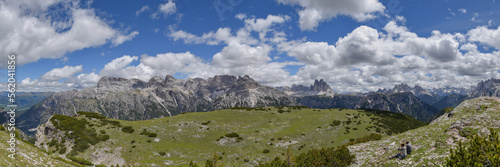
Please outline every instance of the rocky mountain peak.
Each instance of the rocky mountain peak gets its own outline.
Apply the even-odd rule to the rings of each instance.
[[[247,75],[246,75],[242,77],[240,75],[237,80],[237,84],[238,86],[242,86],[242,88],[250,89],[254,89],[262,85],[260,85],[260,84],[251,78]]]
[[[318,81],[317,78],[314,82],[314,85],[311,85],[309,89],[309,91],[325,91],[332,90],[330,86],[322,79]]]
[[[207,80],[210,87],[218,90],[220,89],[227,88],[231,87],[237,80],[237,78],[236,76],[228,75],[217,75],[213,77],[212,77]]]
[[[430,92],[419,85],[415,85],[415,86],[411,92],[416,96],[421,96],[425,95],[432,96],[432,94]]]
[[[295,92],[304,91],[309,91],[309,88],[305,86],[301,85],[292,84],[291,91]]]
[[[379,89],[375,92],[380,93],[386,93],[388,90],[384,88],[383,89]]]
[[[491,97],[500,97],[500,79],[493,79],[494,78],[485,81],[481,81],[472,92],[469,97],[493,96]]]
[[[410,92],[412,91],[412,88],[408,85],[405,83],[401,83],[403,84],[395,85],[393,89],[389,90],[388,93],[395,93]]]
[[[98,81],[97,86],[98,88],[102,88],[112,86],[119,82],[124,82],[128,81],[128,79],[117,77],[103,77]]]
[[[148,84],[145,82],[141,80],[137,79],[128,79],[117,77],[102,77],[98,82],[97,84],[97,88],[100,89],[119,90],[131,90],[135,89],[146,88]]]
[[[420,91],[424,91],[425,89],[419,85],[415,85],[413,89],[416,90]]]
[[[167,75],[165,78],[165,82],[174,81],[177,79],[175,78],[171,75]]]
[[[155,86],[162,87],[164,86],[165,80],[163,78],[156,76],[155,76],[149,80],[148,85],[150,87]]]
[[[327,83],[322,79],[318,80],[316,79],[313,84],[308,87],[306,86],[293,84],[291,88],[287,89],[283,89],[284,92],[289,95],[294,96],[311,96],[318,95],[334,97],[335,93]]]

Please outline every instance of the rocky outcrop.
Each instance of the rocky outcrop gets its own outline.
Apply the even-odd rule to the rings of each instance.
[[[459,143],[468,143],[474,135],[485,137],[489,135],[489,128],[495,128],[500,127],[500,113],[496,111],[500,110],[500,98],[483,97],[465,101],[459,105],[451,112],[453,115],[446,114],[441,116],[426,126],[411,130],[402,133],[384,137],[380,140],[348,146],[351,153],[355,155],[355,162],[350,166],[398,166],[402,167],[427,166],[446,166],[446,162],[450,155],[450,149],[456,149]],[[396,155],[398,144],[403,141],[410,141],[412,148],[412,153],[402,160],[389,160],[386,158]],[[486,107],[477,112],[476,107],[479,105]]]
[[[169,75],[163,79],[159,77],[153,77],[147,82],[136,79],[127,79],[115,77],[104,77],[99,80],[97,86],[80,90],[73,90],[54,94],[36,105],[31,107],[26,113],[21,116],[23,121],[19,127],[25,131],[47,121],[49,117],[55,114],[67,115],[69,116],[73,115],[78,111],[98,112],[110,118],[126,120],[141,120],[157,118],[176,115],[185,112],[201,112],[234,107],[292,106],[297,104],[294,100],[281,91],[267,86],[263,86],[248,76],[239,76],[221,75],[206,79],[197,78],[184,80],[175,78]]]
[[[494,78],[485,81],[481,81],[480,84],[479,82],[475,89],[473,89],[469,96],[470,98],[483,97],[485,96],[490,97],[488,96],[495,97],[500,97],[500,79],[492,79]]]

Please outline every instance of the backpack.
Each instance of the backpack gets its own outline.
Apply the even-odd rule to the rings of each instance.
[[[406,145],[407,153],[407,154],[411,154],[412,149],[410,145]]]

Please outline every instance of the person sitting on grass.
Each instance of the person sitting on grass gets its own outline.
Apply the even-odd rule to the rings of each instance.
[[[405,158],[407,153],[406,151],[407,151],[404,143],[400,144],[400,145],[398,149],[400,152],[396,155],[389,158],[390,159],[396,158],[403,159]]]
[[[407,154],[411,154],[412,150],[412,147],[409,141],[406,141],[406,148]]]

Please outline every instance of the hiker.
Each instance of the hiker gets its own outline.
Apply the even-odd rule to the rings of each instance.
[[[398,149],[400,152],[396,155],[392,157],[388,158],[391,159],[395,158],[404,159],[406,156],[407,150],[404,143],[400,144],[400,145]]]
[[[407,154],[411,154],[412,150],[412,147],[409,141],[406,141],[406,148]]]
[[[478,112],[481,108],[481,106],[479,104],[477,110]]]

